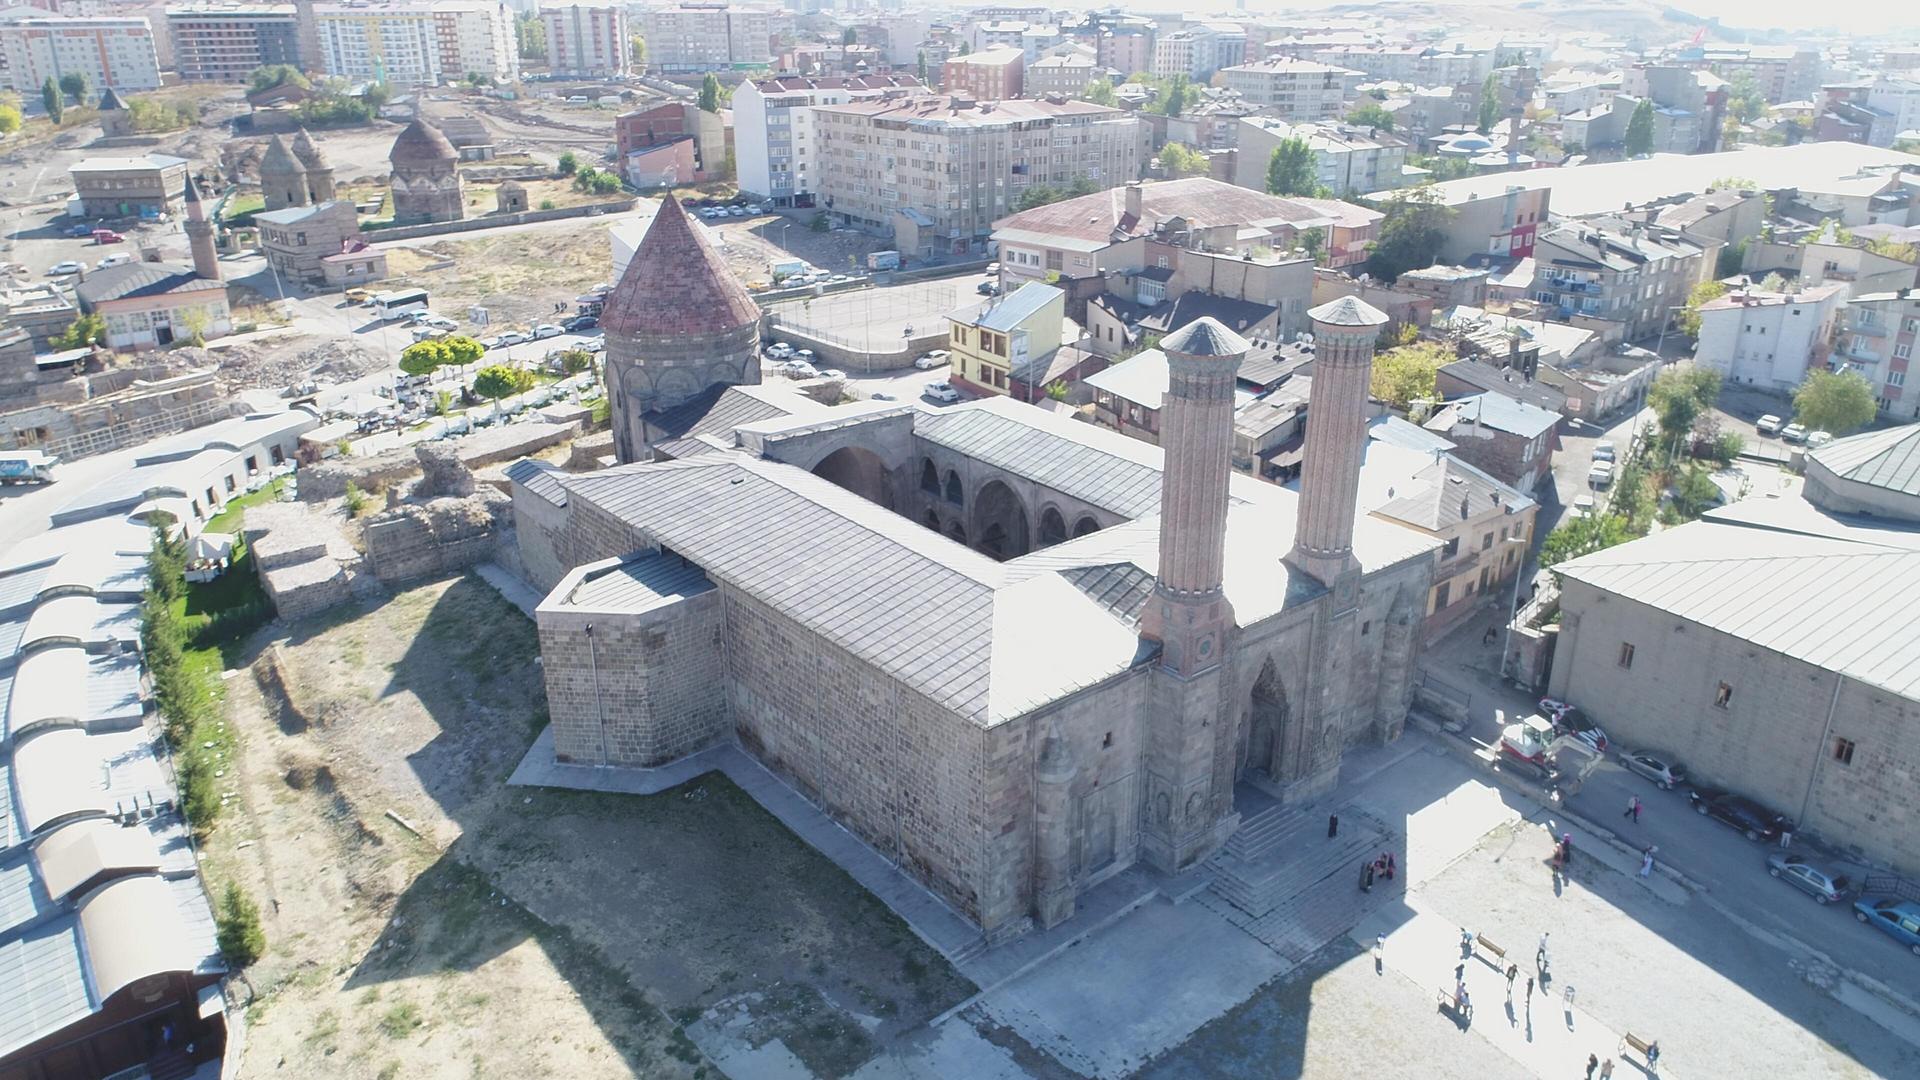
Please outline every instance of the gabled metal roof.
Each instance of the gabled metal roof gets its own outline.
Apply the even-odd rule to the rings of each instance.
[[[1055,434],[1038,420],[1008,416],[1008,407],[1047,416],[1022,404],[995,399],[975,408],[945,410],[915,417],[915,435],[963,455],[1026,477],[1060,492],[1132,519],[1158,511],[1161,452],[1153,446],[1076,421],[1052,421],[1078,428],[1071,440]]]
[[[1869,432],[1840,439],[1812,452],[1809,456],[1841,478],[1910,495],[1920,495],[1920,423],[1897,428]]]

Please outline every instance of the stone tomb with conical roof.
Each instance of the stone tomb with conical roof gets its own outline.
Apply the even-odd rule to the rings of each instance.
[[[608,296],[600,319],[607,345],[607,375],[617,458],[623,463],[646,459],[647,451],[644,414],[680,405],[716,385],[758,384],[761,378],[757,353],[761,310],[677,200],[667,197],[616,286]]]
[[[312,201],[307,170],[295,154],[291,152],[282,136],[274,135],[259,164],[259,177],[266,210],[270,211],[310,205]]]
[[[461,220],[464,216],[464,199],[458,167],[458,153],[443,133],[425,119],[415,118],[396,140],[388,157],[392,166],[391,185],[395,222],[416,223]]]
[[[317,205],[334,200],[336,196],[334,173],[333,169],[307,131],[302,128],[297,131],[291,145],[291,152],[305,170],[311,203]]]

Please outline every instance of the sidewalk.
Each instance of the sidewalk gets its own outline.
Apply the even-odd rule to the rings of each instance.
[[[1603,1025],[1579,1007],[1577,989],[1554,980],[1545,988],[1536,985],[1530,998],[1526,992],[1528,978],[1534,971],[1535,941],[1499,942],[1507,951],[1507,960],[1522,969],[1513,984],[1514,1001],[1509,1006],[1504,969],[1484,959],[1484,951],[1463,961],[1460,942],[1462,928],[1427,909],[1417,895],[1409,895],[1404,906],[1412,912],[1383,913],[1360,922],[1350,936],[1363,948],[1372,949],[1377,934],[1384,934],[1383,972],[1412,982],[1438,1012],[1439,993],[1452,991],[1458,968],[1473,1005],[1473,1020],[1462,1023],[1450,1010],[1445,1014],[1465,1031],[1481,1037],[1538,1076],[1581,1076],[1588,1054],[1614,1061],[1614,1080],[1650,1074],[1637,1051],[1625,1059],[1622,1034]],[[1676,1074],[1663,1066],[1656,1075],[1671,1080]]]

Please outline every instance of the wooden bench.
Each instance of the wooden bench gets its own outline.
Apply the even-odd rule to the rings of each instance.
[[[1647,1040],[1628,1032],[1623,1034],[1620,1047],[1640,1053],[1646,1060],[1650,1068],[1654,1065],[1658,1057],[1657,1040]]]
[[[1463,1010],[1456,1005],[1454,990],[1442,987],[1437,990],[1437,1003],[1440,1010],[1470,1020],[1472,1015],[1472,1006],[1470,1000]]]
[[[1506,957],[1506,950],[1482,934],[1476,934],[1474,941],[1475,947],[1491,955],[1495,960],[1504,961]]]

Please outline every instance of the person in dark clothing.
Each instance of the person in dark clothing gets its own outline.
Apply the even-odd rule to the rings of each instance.
[[[1360,887],[1363,892],[1370,892],[1374,882],[1375,874],[1375,868],[1373,863],[1369,862],[1364,865],[1361,877]]]
[[[1586,1068],[1586,1080],[1592,1080],[1595,1071],[1599,1065],[1599,1061],[1596,1054],[1590,1053]]]
[[[1328,824],[1327,837],[1330,839],[1335,838],[1337,834],[1339,822],[1337,815],[1330,815]]]

